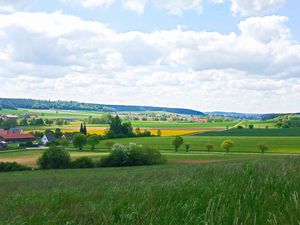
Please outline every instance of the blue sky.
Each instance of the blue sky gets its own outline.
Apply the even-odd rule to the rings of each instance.
[[[74,100],[88,102],[115,104],[132,104],[192,108],[203,111],[274,112],[293,112],[300,111],[300,106],[296,103],[300,96],[300,25],[300,1],[290,0],[156,0],[54,0],[50,1],[32,0],[0,0],[0,97],[19,97],[60,100]]]

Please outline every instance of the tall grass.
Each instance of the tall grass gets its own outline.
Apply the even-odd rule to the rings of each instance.
[[[300,158],[271,159],[262,159],[249,162],[240,162],[222,163],[207,165],[172,165],[119,169],[108,169],[20,172],[0,174],[0,224],[60,225],[65,224],[116,224],[128,225],[137,224],[186,224],[190,225],[207,224],[223,225],[234,224],[292,224],[299,224],[300,218],[299,202],[300,179]]]

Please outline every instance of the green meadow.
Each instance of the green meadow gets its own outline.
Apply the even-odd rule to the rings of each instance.
[[[0,173],[0,224],[6,225],[10,224],[15,225],[27,224],[34,225],[83,225],[87,224],[92,225],[144,225],[152,224],[171,225],[175,224],[188,225],[203,225],[254,224],[258,225],[275,224],[299,224],[300,218],[299,204],[300,176],[300,157],[263,157],[258,159],[230,161],[208,164],[170,164],[158,166],[123,168],[37,171],[5,173]]]
[[[184,142],[191,144],[191,150],[196,152],[201,151],[206,151],[206,144],[211,143],[214,147],[214,151],[220,152],[224,151],[219,145],[225,140],[230,139],[234,141],[235,145],[231,150],[233,152],[258,153],[257,144],[265,144],[269,146],[268,152],[279,153],[300,153],[300,137],[242,137],[232,136],[228,137],[220,136],[183,136]],[[154,148],[162,150],[174,151],[174,148],[172,144],[174,137],[147,137],[145,138],[126,138],[122,139],[112,140],[111,141],[124,144],[135,143]],[[105,144],[106,141],[101,141],[97,148],[103,149],[107,148]],[[178,151],[184,151],[184,145],[182,145]]]

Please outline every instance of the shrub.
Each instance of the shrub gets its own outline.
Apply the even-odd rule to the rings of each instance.
[[[33,142],[28,142],[24,143],[20,143],[19,146],[19,147],[24,148],[36,147],[40,146],[37,144],[33,144]]]
[[[32,168],[19,164],[16,162],[0,162],[0,172],[18,171],[32,170]]]
[[[41,169],[64,169],[69,167],[71,159],[70,158],[70,154],[62,147],[54,146],[50,146],[49,149],[46,150],[38,160],[37,163]]]
[[[105,167],[114,167],[131,166],[152,165],[157,164],[161,164],[166,162],[165,158],[161,155],[159,151],[150,148],[146,148],[142,146],[134,144],[130,144],[129,148],[125,146],[120,144],[115,144],[112,148],[111,154],[107,156],[102,158],[98,164],[98,166]]]
[[[91,158],[87,157],[81,157],[79,158],[78,158],[71,162],[71,168],[93,168],[94,166],[94,164]]]
[[[249,124],[249,129],[254,129],[254,125],[252,123],[250,126]]]

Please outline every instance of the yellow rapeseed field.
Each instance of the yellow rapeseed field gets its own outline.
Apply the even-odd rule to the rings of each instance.
[[[161,136],[172,136],[185,135],[202,132],[206,131],[208,130],[204,130],[186,129],[180,129],[176,128],[178,129],[160,129],[161,133]],[[107,128],[97,127],[99,128],[93,127],[95,128],[88,128],[87,130],[89,134],[93,134],[102,135],[106,134]],[[70,133],[78,131],[78,129],[71,127],[73,128],[61,128],[61,130],[63,133],[67,132],[71,132]],[[157,135],[158,131],[158,129],[152,129],[141,129],[141,132],[148,130],[150,131],[152,135]],[[33,132],[44,132],[44,130],[28,130],[24,132],[26,133]]]

